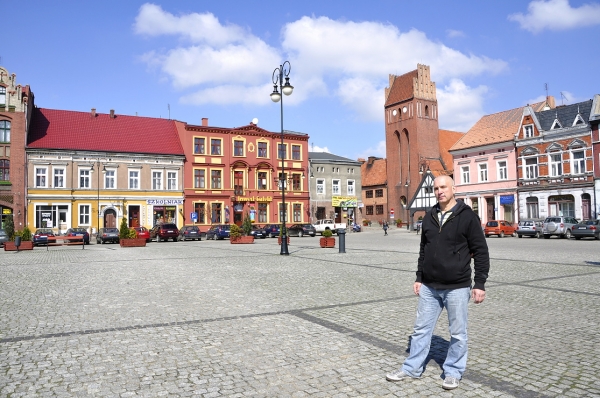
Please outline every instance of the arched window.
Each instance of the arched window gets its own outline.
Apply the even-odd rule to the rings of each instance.
[[[425,117],[428,118],[429,118],[429,108],[426,104],[425,109]]]

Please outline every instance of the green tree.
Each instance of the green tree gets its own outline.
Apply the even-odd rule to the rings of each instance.
[[[15,233],[13,217],[12,215],[7,215],[5,220],[4,229],[7,234],[7,235],[11,241],[14,240],[14,233]]]
[[[252,223],[248,213],[246,213],[242,224],[242,229],[244,233],[245,236],[250,236],[252,229]]]
[[[122,239],[127,239],[131,237],[131,231],[128,226],[127,221],[125,217],[123,217],[120,225],[119,234],[119,238]]]

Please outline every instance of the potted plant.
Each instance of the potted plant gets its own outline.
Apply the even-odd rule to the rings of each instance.
[[[278,244],[281,245],[282,241],[282,237],[284,230],[286,231],[287,244],[290,244],[290,238],[287,232],[287,227],[285,228],[282,225],[280,228],[278,240]]]
[[[123,217],[121,223],[119,231],[119,243],[121,247],[146,247],[146,240],[143,238],[138,238],[137,233],[134,229],[130,229],[127,224],[127,221],[125,217]]]
[[[320,246],[323,248],[334,248],[335,246],[335,238],[332,237],[333,234],[331,230],[327,230],[323,231],[322,236],[320,239]]]
[[[251,235],[252,227],[252,223],[248,214],[247,213],[244,219],[241,227],[237,226],[236,224],[232,224],[230,228],[230,242],[233,244],[245,244],[254,243],[254,236]]]
[[[10,241],[6,242],[4,246],[4,250],[6,251],[29,250],[33,250],[32,234],[29,228],[26,226],[23,230],[19,231],[14,231],[13,235]],[[17,246],[15,240],[18,240],[19,245],[17,249]]]
[[[397,227],[400,228],[401,228],[402,224],[402,220],[401,219],[397,219],[395,222]]]
[[[370,221],[367,219],[363,219],[362,223],[364,227],[365,226],[369,226]]]

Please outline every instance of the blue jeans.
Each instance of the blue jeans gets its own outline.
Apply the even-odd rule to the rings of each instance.
[[[420,289],[417,313],[417,317],[412,335],[409,355],[402,366],[402,370],[407,374],[413,377],[419,377],[423,372],[426,359],[429,353],[433,331],[443,308],[447,309],[449,324],[449,329],[451,338],[447,356],[443,366],[444,376],[461,379],[466,367],[468,350],[467,343],[468,304],[470,297],[470,288],[448,289],[432,289],[423,284]]]

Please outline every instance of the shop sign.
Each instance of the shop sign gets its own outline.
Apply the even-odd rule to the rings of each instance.
[[[148,199],[147,201],[147,205],[183,205],[183,199]]]
[[[500,198],[500,204],[502,205],[506,205],[513,204],[514,202],[514,196],[512,195],[501,195]]]
[[[358,199],[357,197],[349,196],[332,196],[332,206],[337,207],[357,207],[358,205]]]
[[[273,200],[272,196],[250,196],[246,197],[242,196],[235,196],[233,197],[233,201],[238,202],[270,202]]]
[[[12,214],[12,212],[10,208],[3,208],[2,210],[2,214]]]

